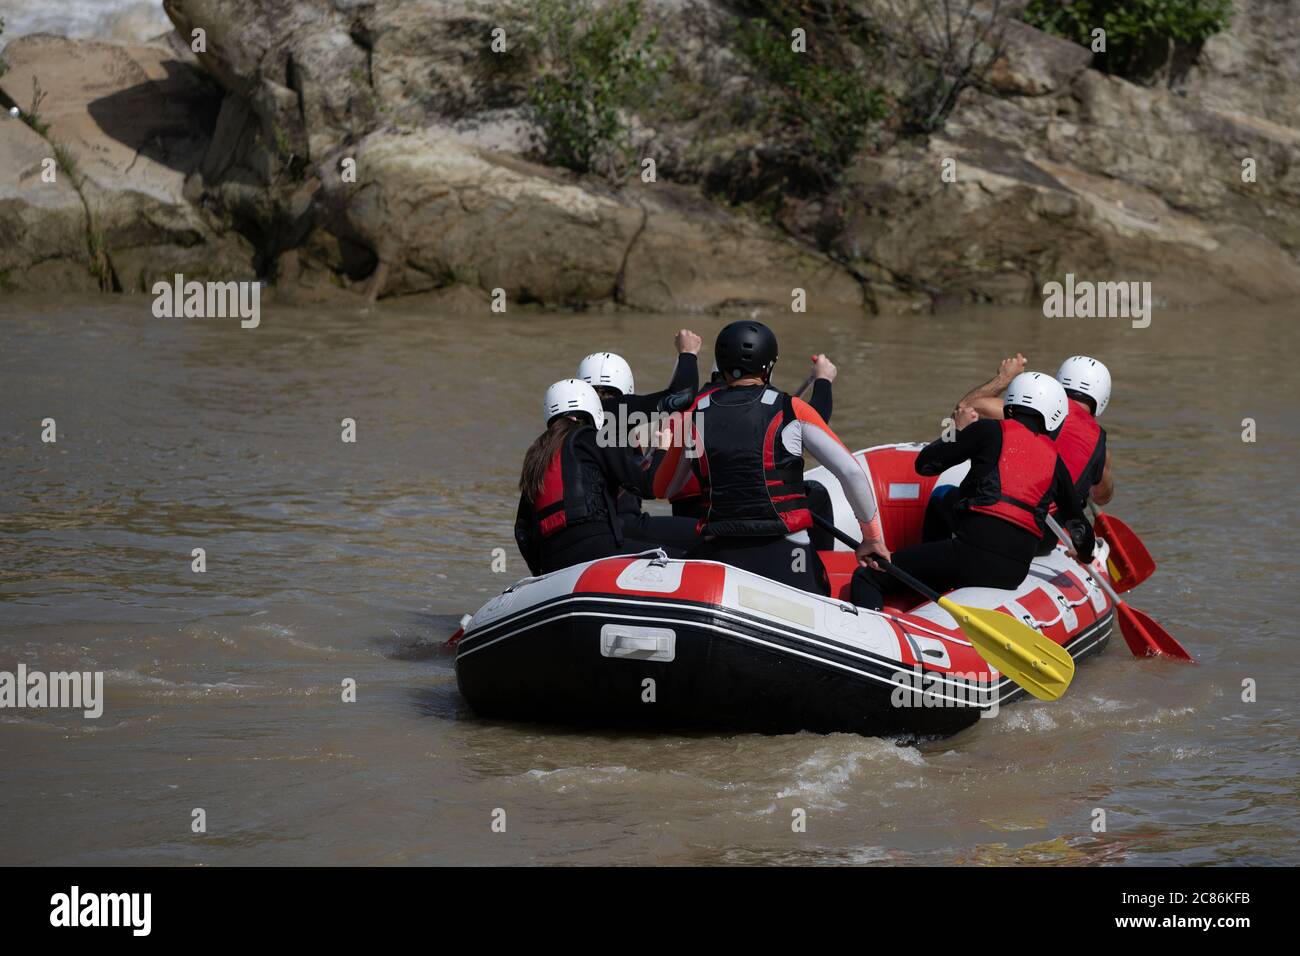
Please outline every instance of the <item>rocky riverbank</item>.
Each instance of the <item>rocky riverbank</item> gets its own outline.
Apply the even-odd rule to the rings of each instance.
[[[584,174],[538,162],[529,92],[543,61],[491,52],[492,31],[509,19],[502,3],[426,0],[164,0],[176,35],[139,47],[35,35],[8,44],[0,93],[26,111],[39,87],[38,123],[0,120],[0,289],[146,291],[157,278],[265,278],[284,299],[432,295],[442,308],[477,311],[499,287],[515,305],[695,312],[789,310],[792,288],[807,289],[809,311],[926,309],[952,302],[1037,302],[1044,284],[1069,272],[1095,279],[1152,280],[1157,302],[1179,307],[1224,299],[1272,300],[1300,294],[1300,27],[1282,0],[1239,0],[1230,29],[1208,40],[1195,63],[1175,80],[1140,85],[1097,71],[1088,49],[1006,19],[1001,53],[938,130],[919,135],[879,125],[830,180],[783,191],[768,186],[789,159],[764,138],[772,124],[740,107],[758,102],[733,45],[735,18],[765,5],[679,0],[644,5],[673,61],[643,111],[624,111],[640,156],[656,158],[657,180]],[[59,174],[44,182],[43,161],[58,154]],[[187,45],[197,28],[207,43],[196,55]],[[876,3],[848,4],[868,22]],[[1244,160],[1254,160],[1254,182],[1242,181]]]

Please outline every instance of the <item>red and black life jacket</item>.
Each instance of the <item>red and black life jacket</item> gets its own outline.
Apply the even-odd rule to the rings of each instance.
[[[585,426],[570,433],[548,464],[541,489],[532,502],[532,518],[542,538],[548,538],[566,529],[582,524],[598,521],[614,527],[611,515],[611,498],[603,471],[597,464],[579,457],[575,451],[575,441],[588,429],[595,431],[593,426]]]
[[[1046,526],[1044,520],[1052,494],[1057,455],[1055,444],[1048,436],[1035,433],[1018,421],[1009,418],[1001,421],[1001,449],[996,466],[983,476],[974,492],[962,504],[971,511],[998,517],[1038,536],[1043,534]]]
[[[1099,473],[1098,465],[1103,463],[1105,454],[1104,431],[1086,405],[1074,399],[1069,399],[1069,412],[1055,440],[1057,451],[1069,471],[1076,495],[1082,504],[1086,502],[1093,483],[1093,476]]]
[[[803,458],[786,450],[779,439],[780,428],[796,418],[791,396],[768,387],[720,389],[701,398],[691,419],[697,449],[690,465],[700,486],[703,517],[698,524],[698,533],[722,536],[779,536],[807,529],[812,523],[803,480]]]
[[[701,487],[693,471],[681,487],[669,496],[669,501],[675,504],[696,501],[701,498]],[[705,386],[695,398],[690,407],[683,414],[683,419],[687,419],[694,414],[701,400],[724,386],[714,383]]]

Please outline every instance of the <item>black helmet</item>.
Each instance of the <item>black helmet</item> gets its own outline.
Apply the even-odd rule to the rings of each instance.
[[[771,329],[758,321],[742,320],[728,324],[719,333],[715,343],[715,360],[728,382],[744,373],[769,375],[778,355],[777,339]]]

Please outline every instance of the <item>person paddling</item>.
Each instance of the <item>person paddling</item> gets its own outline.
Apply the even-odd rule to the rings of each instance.
[[[808,403],[829,424],[833,409],[832,384],[837,374],[837,368],[825,354],[812,355],[812,391]],[[699,519],[703,517],[702,500],[699,483],[690,471],[683,474],[682,486],[671,489],[668,495],[673,515]],[[834,517],[829,492],[820,482],[805,481],[812,508],[829,518]],[[709,382],[701,388],[691,403],[683,409],[687,416],[693,412],[700,399],[725,385],[715,362]],[[818,550],[831,550],[834,546],[834,538],[827,532],[813,526],[809,531]]]
[[[680,329],[675,336],[674,343],[678,354],[672,377],[665,390],[640,395],[635,392],[635,380],[630,365],[622,356],[612,352],[598,352],[586,356],[579,364],[575,377],[591,385],[600,397],[602,408],[613,417],[613,424],[627,422],[635,413],[648,421],[654,413],[664,411],[670,396],[684,392],[693,394],[699,390],[698,353],[702,345],[702,337],[688,329]]]
[[[941,593],[963,587],[1015,588],[1024,580],[1046,528],[1045,519],[1049,504],[1055,503],[1073,537],[1077,553],[1085,562],[1091,559],[1093,539],[1065,465],[1058,454],[1053,438],[1067,418],[1069,407],[1065,391],[1055,379],[1043,373],[1027,372],[1017,375],[1006,387],[1002,420],[981,419],[970,405],[962,408],[956,440],[939,439],[926,446],[916,457],[915,469],[919,475],[936,475],[966,460],[971,463],[967,476],[951,495],[951,533],[896,552],[893,564]],[[851,601],[860,606],[880,611],[885,597],[906,587],[877,568],[859,567],[851,583]],[[927,538],[934,533],[927,521]]]
[[[1090,501],[1100,505],[1108,505],[1114,493],[1110,451],[1107,445],[1105,429],[1096,421],[1109,404],[1111,390],[1111,375],[1104,364],[1088,356],[1073,356],[1063,361],[1056,378],[1063,386],[1070,401],[1070,412],[1065,425],[1056,440],[1058,451],[1069,470],[1082,508]]]
[[[778,356],[778,341],[767,325],[744,319],[724,327],[716,338],[715,357],[724,385],[699,399],[692,414],[684,419],[655,475],[655,495],[662,497],[692,474],[700,486],[703,512],[698,525],[704,540],[689,553],[691,558],[721,561],[815,593],[828,592],[825,571],[806,534],[812,522],[803,474],[803,452],[811,452],[837,477],[862,528],[861,561],[875,554],[888,558],[871,484],[853,456],[810,405],[770,386],[770,377]]]
[[[1066,465],[1081,506],[1085,507],[1090,500],[1101,506],[1109,503],[1114,493],[1110,451],[1106,443],[1106,431],[1096,422],[1109,403],[1111,392],[1111,375],[1104,364],[1088,356],[1072,356],[1063,362],[1056,377],[1065,390],[1070,404],[1070,412],[1056,440],[1058,452]],[[982,418],[999,419],[1003,417],[1003,401],[1000,397],[1012,379],[1024,370],[1027,361],[1021,353],[1003,360],[995,377],[968,393],[958,404],[954,414],[955,419],[965,407],[972,409]]]
[[[623,357],[611,351],[589,354],[580,362],[575,377],[591,385],[599,397],[606,418],[599,437],[602,444],[616,444],[632,451],[643,468],[649,470],[652,464],[652,439],[655,417],[671,410],[674,396],[695,394],[699,389],[698,353],[702,344],[700,336],[687,328],[676,332],[674,342],[678,355],[673,375],[666,390],[637,395],[632,368]],[[625,487],[616,494],[616,510],[622,531],[628,538],[658,542],[671,550],[688,549],[698,542],[694,523],[679,516],[651,516],[643,510],[642,496]]]
[[[653,497],[652,470],[642,467],[640,461],[625,447],[601,444],[597,439],[605,414],[594,388],[578,379],[566,379],[549,386],[543,400],[545,431],[534,441],[526,453],[520,477],[520,497],[515,525],[516,542],[532,574],[536,575],[615,554],[636,553],[660,546],[652,542],[626,536],[616,514],[615,497],[621,487],[641,497]],[[657,462],[664,454],[656,451],[653,461]]]

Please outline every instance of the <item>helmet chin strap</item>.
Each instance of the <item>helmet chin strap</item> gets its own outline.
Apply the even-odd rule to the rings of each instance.
[[[723,373],[728,385],[733,385],[741,380],[746,378],[757,377],[765,384],[769,384],[776,361],[775,359],[760,371],[748,371],[741,369],[731,369]]]

